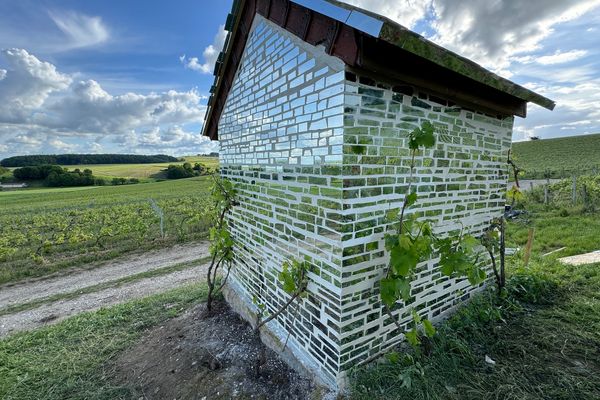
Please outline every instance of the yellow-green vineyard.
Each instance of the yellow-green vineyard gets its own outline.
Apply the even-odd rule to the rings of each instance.
[[[135,248],[160,246],[178,241],[190,241],[204,235],[208,228],[206,218],[209,205],[208,198],[209,176],[181,180],[122,186],[50,189],[0,192],[0,284],[22,278],[41,275],[88,260],[110,257]],[[161,213],[163,221],[161,230]]]

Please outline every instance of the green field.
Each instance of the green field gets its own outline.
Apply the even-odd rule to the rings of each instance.
[[[164,170],[170,165],[179,163],[159,163],[155,164],[107,164],[83,165],[63,166],[71,170],[77,168],[82,169],[91,169],[95,176],[107,178],[119,177],[143,179],[144,178],[165,179],[166,177]],[[182,157],[187,162],[192,164],[196,163],[200,163],[213,170],[218,166],[218,157],[193,156]]]
[[[219,166],[218,157],[198,156],[184,156],[182,162],[178,163],[162,163],[140,164],[100,164],[78,165],[63,165],[63,167],[72,170],[77,168],[81,170],[88,169],[92,170],[94,175],[98,177],[111,179],[116,177],[131,178],[137,178],[144,182],[150,182],[159,179],[166,179],[165,171],[169,165],[176,164],[181,164],[184,162],[188,162],[192,164],[197,163],[201,163],[211,170],[215,170]],[[11,176],[11,172],[0,175],[1,176]]]
[[[194,240],[205,235],[209,227],[211,208],[208,193],[211,181],[211,176],[133,185],[74,188],[40,189],[0,192],[0,280],[0,284],[29,277],[41,276],[61,269],[98,259],[110,258],[131,250],[165,246],[177,242]],[[160,215],[162,211],[163,217],[162,231]]]
[[[513,153],[514,159],[518,166],[525,170],[525,177],[534,179],[549,178],[561,178],[570,177],[574,174],[595,174],[600,172],[600,134],[593,135],[574,136],[554,139],[547,139],[513,143]]]

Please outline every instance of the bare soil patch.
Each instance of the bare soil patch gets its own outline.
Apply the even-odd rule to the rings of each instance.
[[[253,369],[257,358],[264,346],[248,323],[244,321],[225,304],[219,304],[217,313],[210,317],[203,317],[205,306],[201,305],[151,331],[137,344],[119,356],[115,362],[116,378],[119,383],[135,388],[141,399],[195,399],[199,400],[230,399],[288,399],[293,400],[322,399],[326,393],[317,389],[313,382],[290,368],[273,351],[266,349],[266,361],[263,365],[258,376]]]

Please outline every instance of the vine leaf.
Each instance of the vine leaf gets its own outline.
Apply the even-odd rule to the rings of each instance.
[[[416,347],[421,343],[418,334],[417,330],[413,328],[412,330],[405,332],[405,336],[407,340],[411,346]]]
[[[414,151],[418,150],[420,146],[427,148],[432,148],[435,144],[435,140],[434,129],[433,125],[429,121],[425,121],[420,128],[417,128],[409,134],[409,148]]]
[[[411,271],[415,268],[418,262],[418,256],[412,248],[404,249],[401,242],[400,246],[396,247],[391,250],[390,257],[390,261],[394,274],[399,276],[404,277],[408,276]]]
[[[394,305],[397,299],[396,296],[396,280],[391,278],[385,278],[380,281],[380,295],[382,300],[386,306],[391,307]]]
[[[406,207],[409,207],[415,204],[418,199],[418,196],[416,192],[412,192],[407,196],[405,201],[406,205]]]
[[[427,337],[432,338],[436,333],[436,329],[428,319],[424,319],[422,322],[423,327],[426,335]]]

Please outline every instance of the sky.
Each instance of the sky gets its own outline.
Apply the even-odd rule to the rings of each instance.
[[[125,153],[187,155],[218,151],[218,144],[200,135],[215,61],[225,39],[224,25],[232,0],[217,1],[180,0],[173,2],[159,0],[0,0],[0,159],[14,155],[48,153]],[[532,136],[546,138],[595,133],[600,133],[600,0],[348,0],[344,1],[386,16],[439,44],[475,61],[497,73],[556,101],[558,107],[552,112],[530,104],[527,119],[516,118],[514,140],[525,140]]]

